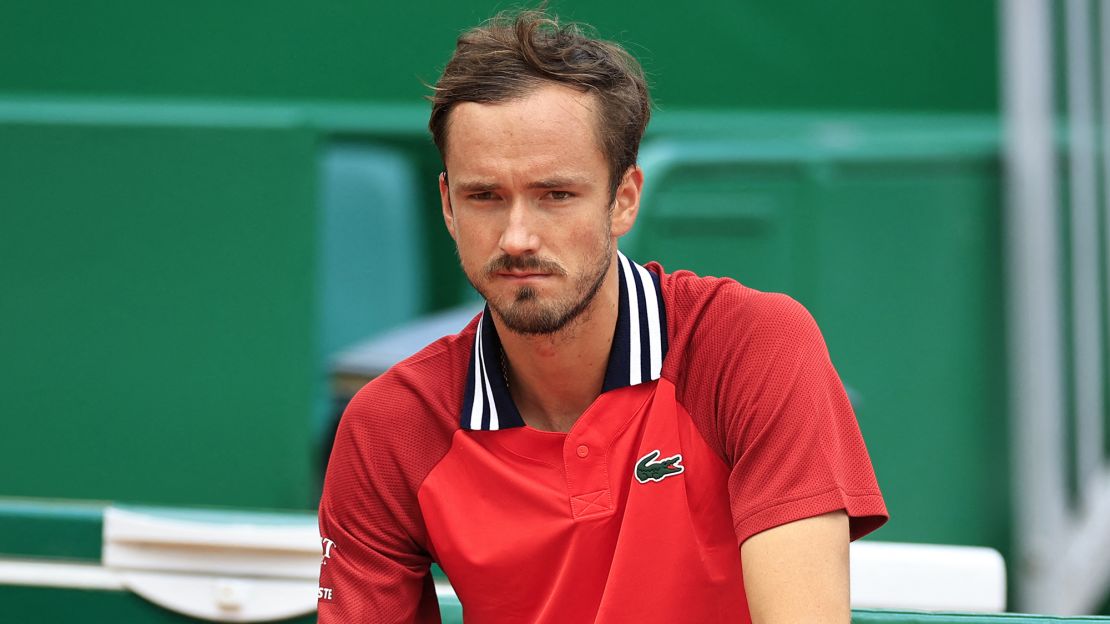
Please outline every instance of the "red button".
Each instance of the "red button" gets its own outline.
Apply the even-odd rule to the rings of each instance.
[[[579,445],[577,448],[577,455],[581,458],[586,458],[589,452],[589,448],[585,445]]]

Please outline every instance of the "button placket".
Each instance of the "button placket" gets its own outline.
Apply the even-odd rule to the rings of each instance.
[[[573,518],[577,519],[610,511],[612,507],[612,497],[609,489],[607,459],[604,446],[597,441],[590,438],[591,432],[586,432],[580,436],[572,437],[568,436],[564,448],[564,460],[567,472],[567,484]],[[597,432],[592,432],[595,438]]]

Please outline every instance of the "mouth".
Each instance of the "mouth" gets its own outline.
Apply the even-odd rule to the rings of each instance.
[[[525,280],[546,278],[552,275],[548,273],[536,272],[496,272],[495,275],[500,278],[512,281],[521,281]]]
[[[538,283],[558,277],[566,276],[566,272],[558,263],[552,260],[535,256],[513,257],[505,254],[492,260],[484,266],[486,273],[486,279],[512,285],[523,285],[527,283]]]

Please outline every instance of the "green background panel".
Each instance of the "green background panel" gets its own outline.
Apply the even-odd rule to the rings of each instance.
[[[999,184],[993,159],[957,166],[925,162],[838,167],[823,190],[818,207],[811,264],[817,275],[813,307],[843,381],[859,393],[857,413],[893,519],[880,535],[882,539],[991,546],[1009,552],[1009,458],[1006,421]]]
[[[310,504],[312,486],[307,383],[316,373],[313,306],[316,215],[313,210],[316,137],[293,127],[172,127],[0,124],[0,264],[5,289],[0,301],[3,401],[6,425],[0,444],[0,489],[5,495],[111,499],[300,508]]]
[[[0,6],[0,92],[90,95],[107,93],[152,96],[414,102],[426,93],[420,81],[432,82],[451,53],[456,35],[500,9],[517,4],[503,1],[444,2],[424,0],[400,3],[322,1],[234,2],[203,1],[184,4],[131,0],[102,4],[57,5],[29,0],[11,0]],[[707,0],[688,4],[651,0],[631,6],[577,0],[551,3],[562,16],[593,23],[602,35],[623,41],[645,64],[658,102],[665,108],[685,107],[974,111],[997,109],[996,3],[947,0],[919,3],[860,0],[848,3],[821,3],[808,0]]]
[[[103,591],[15,586],[0,586],[0,601],[3,605],[3,621],[20,622],[35,622],[45,624],[59,624],[76,622],[103,623],[181,624],[204,621],[161,608],[132,593],[124,591]],[[278,621],[287,624],[312,624],[317,619],[314,613],[310,615]]]
[[[406,200],[421,208],[414,224],[426,278],[412,288],[409,309],[380,310],[387,320],[455,304],[469,293],[439,217],[435,178],[440,163],[424,131],[428,104],[419,101],[451,52],[456,34],[511,2],[199,2],[187,6],[126,0],[103,6],[65,6],[19,0],[0,6],[0,316],[0,406],[9,424],[0,440],[0,495],[110,499],[158,504],[302,508],[314,507],[330,344],[359,334],[359,314],[321,314],[367,272],[327,286],[325,164],[336,148],[380,149],[411,164]],[[853,399],[894,519],[877,538],[1010,547],[999,152],[997,3],[944,0],[926,3],[717,0],[681,5],[652,0],[632,8],[573,0],[552,3],[562,16],[587,21],[627,45],[644,62],[659,106],[648,140],[703,138],[747,149],[742,167],[689,166],[660,188],[649,170],[644,216],[627,244],[633,258],[737,278],[752,287],[789,292],[814,312]],[[337,260],[348,267],[359,254],[357,233],[342,237],[353,253]],[[366,333],[382,329],[365,317]],[[362,309],[377,303],[362,292]]]
[[[1002,318],[1001,207],[997,135],[989,118],[977,124],[906,121],[901,127],[863,121],[841,125],[841,131],[858,137],[852,143],[731,128],[734,138],[682,140],[677,132],[644,147],[645,175],[654,180],[646,192],[635,232],[622,247],[635,258],[658,258],[668,267],[731,277],[758,289],[789,293],[808,307],[822,328],[833,360],[850,392],[893,520],[875,536],[882,540],[984,545],[1009,553],[1009,487]]]
[[[435,204],[436,157],[422,133],[418,107],[260,106],[15,99],[0,103],[0,164],[12,183],[1,188],[0,238],[6,288],[0,310],[20,331],[4,333],[4,408],[22,417],[0,443],[0,493],[11,496],[96,498],[159,504],[312,508],[319,474],[316,455],[323,384],[319,227],[324,200],[320,164],[332,150],[371,145],[409,160],[422,238],[430,277],[418,288],[423,310],[455,303],[465,290]],[[811,308],[825,334],[834,361],[852,394],[894,520],[877,535],[879,539],[985,545],[1010,552],[1002,322],[1001,231],[997,127],[990,117],[696,114],[663,112],[642,153],[648,182],[641,221],[621,247],[638,260],[661,259],[668,268],[731,276],[757,288],[787,292]],[[658,160],[676,155],[689,161],[670,172],[657,170]],[[41,440],[50,440],[56,460],[37,463]]]
[[[667,180],[666,189],[647,197],[637,227],[642,230],[636,234],[637,261],[659,258],[668,270],[682,268],[710,275],[728,275],[756,289],[794,292],[795,285],[796,222],[801,208],[802,176],[797,166],[789,163],[752,162],[743,167],[713,165],[691,166]]]

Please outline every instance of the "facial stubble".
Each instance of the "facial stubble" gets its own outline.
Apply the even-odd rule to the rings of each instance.
[[[468,275],[470,282],[488,302],[491,308],[501,319],[506,328],[518,334],[536,336],[557,334],[565,329],[589,310],[604,281],[612,262],[612,240],[609,230],[603,233],[604,245],[602,252],[589,270],[576,279],[572,298],[564,298],[545,305],[536,289],[530,286],[523,286],[518,289],[512,302],[506,305],[500,302]],[[517,257],[502,255],[485,266],[484,273],[487,277],[503,270],[540,270],[554,275],[565,276],[567,271],[557,263],[532,256]]]

